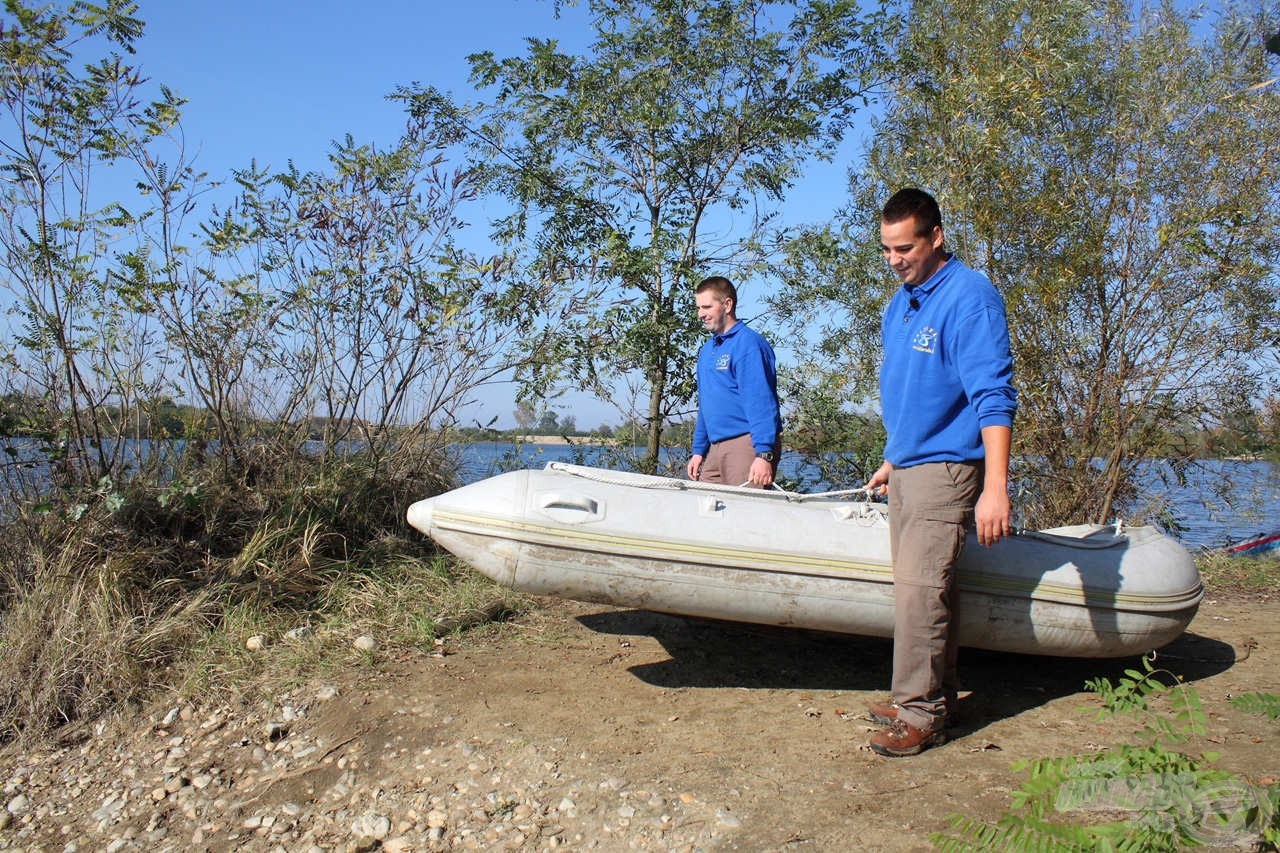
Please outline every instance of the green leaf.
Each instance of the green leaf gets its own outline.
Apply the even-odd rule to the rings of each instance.
[[[1266,715],[1269,720],[1273,722],[1280,718],[1280,696],[1269,693],[1256,692],[1232,697],[1231,702],[1232,706],[1248,713],[1261,713]]]

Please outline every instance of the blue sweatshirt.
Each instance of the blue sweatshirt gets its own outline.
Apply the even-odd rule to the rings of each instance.
[[[988,279],[952,257],[925,282],[915,287],[902,286],[890,300],[882,320],[883,361],[879,377],[882,414],[887,434],[884,458],[898,468],[931,462],[981,460],[984,456],[980,429],[993,425],[1012,426],[1016,410],[1016,393],[1012,385],[1012,362],[1003,300]],[[911,308],[911,299],[917,300],[918,309]]]
[[[753,448],[758,452],[781,450],[776,445],[782,427],[776,389],[775,356],[771,345],[759,334],[739,321],[722,334],[713,336],[699,350],[696,372],[699,406],[691,447],[693,455],[706,456],[711,443],[750,433]]]

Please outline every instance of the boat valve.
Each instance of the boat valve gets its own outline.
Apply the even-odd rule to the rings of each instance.
[[[699,514],[703,516],[718,516],[723,515],[726,506],[723,500],[713,495],[707,495],[700,498]]]

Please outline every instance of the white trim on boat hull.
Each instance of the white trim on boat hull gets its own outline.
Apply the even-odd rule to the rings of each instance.
[[[694,484],[553,463],[546,470],[512,472],[412,505],[409,522],[495,581],[526,592],[694,616],[885,637],[893,635],[893,590],[884,507],[828,498],[811,499]],[[1182,547],[1150,528],[1133,528],[1121,536],[1109,528],[1083,527],[1022,536],[988,549],[969,542],[959,568],[957,610],[961,645],[993,650],[1064,656],[1111,657],[1141,653],[1177,638],[1195,614],[1202,592],[1193,561]]]

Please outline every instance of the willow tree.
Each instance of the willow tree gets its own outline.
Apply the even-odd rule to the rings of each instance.
[[[135,276],[140,263],[159,268],[176,262],[180,253],[173,236],[201,181],[180,145],[179,117],[183,101],[163,86],[153,90],[129,57],[144,28],[133,4],[120,2],[29,5],[13,0],[0,15],[0,270],[0,311],[5,317],[0,339],[0,367],[7,395],[23,400],[25,428],[42,437],[56,486],[92,485],[130,462],[123,438],[132,438],[167,390],[152,367],[163,360],[163,337],[146,315],[149,294]],[[103,187],[113,185],[137,190],[108,197]]]
[[[1136,471],[1144,459],[1184,454],[1171,437],[1179,430],[1249,410],[1275,376],[1280,213],[1280,89],[1275,82],[1275,57],[1266,52],[1269,14],[1262,6],[1229,6],[1209,22],[1171,4],[1142,7],[1104,0],[980,0],[973,2],[916,1],[904,11],[912,23],[891,46],[901,67],[861,169],[853,177],[854,200],[842,233],[875,241],[877,205],[900,185],[926,186],[940,198],[950,248],[989,276],[1006,297],[1021,404],[1015,434],[1023,474],[1025,523],[1111,518],[1138,498]],[[852,294],[885,293],[892,285],[883,273],[853,276]],[[789,296],[810,305],[825,294],[797,286]]]
[[[864,97],[864,72],[878,43],[854,2],[770,2],[662,0],[586,0],[593,40],[584,56],[563,53],[555,41],[529,39],[527,55],[499,60],[487,52],[470,56],[473,84],[494,94],[490,102],[459,107],[434,89],[411,88],[400,90],[418,120],[451,129],[468,148],[487,191],[509,202],[509,214],[494,222],[497,241],[525,258],[524,274],[558,287],[555,305],[532,306],[527,350],[538,359],[518,376],[525,390],[543,397],[570,386],[612,401],[629,382],[643,400],[639,414],[647,426],[646,469],[656,469],[664,423],[685,413],[694,393],[692,359],[699,335],[691,288],[705,274],[749,275],[757,261],[762,230],[809,157],[831,157]]]
[[[385,148],[347,138],[333,144],[326,170],[270,174],[254,166],[233,173],[239,190],[225,209],[214,209],[204,227],[209,263],[186,274],[159,304],[167,327],[181,354],[183,390],[203,405],[217,426],[218,450],[236,455],[259,444],[269,424],[271,437],[292,448],[308,437],[325,460],[345,459],[356,446],[376,465],[413,470],[431,459],[427,449],[444,441],[480,388],[510,367],[504,342],[520,320],[515,308],[529,294],[508,292],[500,277],[501,259],[482,258],[456,244],[460,212],[474,193],[466,174],[449,166],[433,139],[407,132]]]

